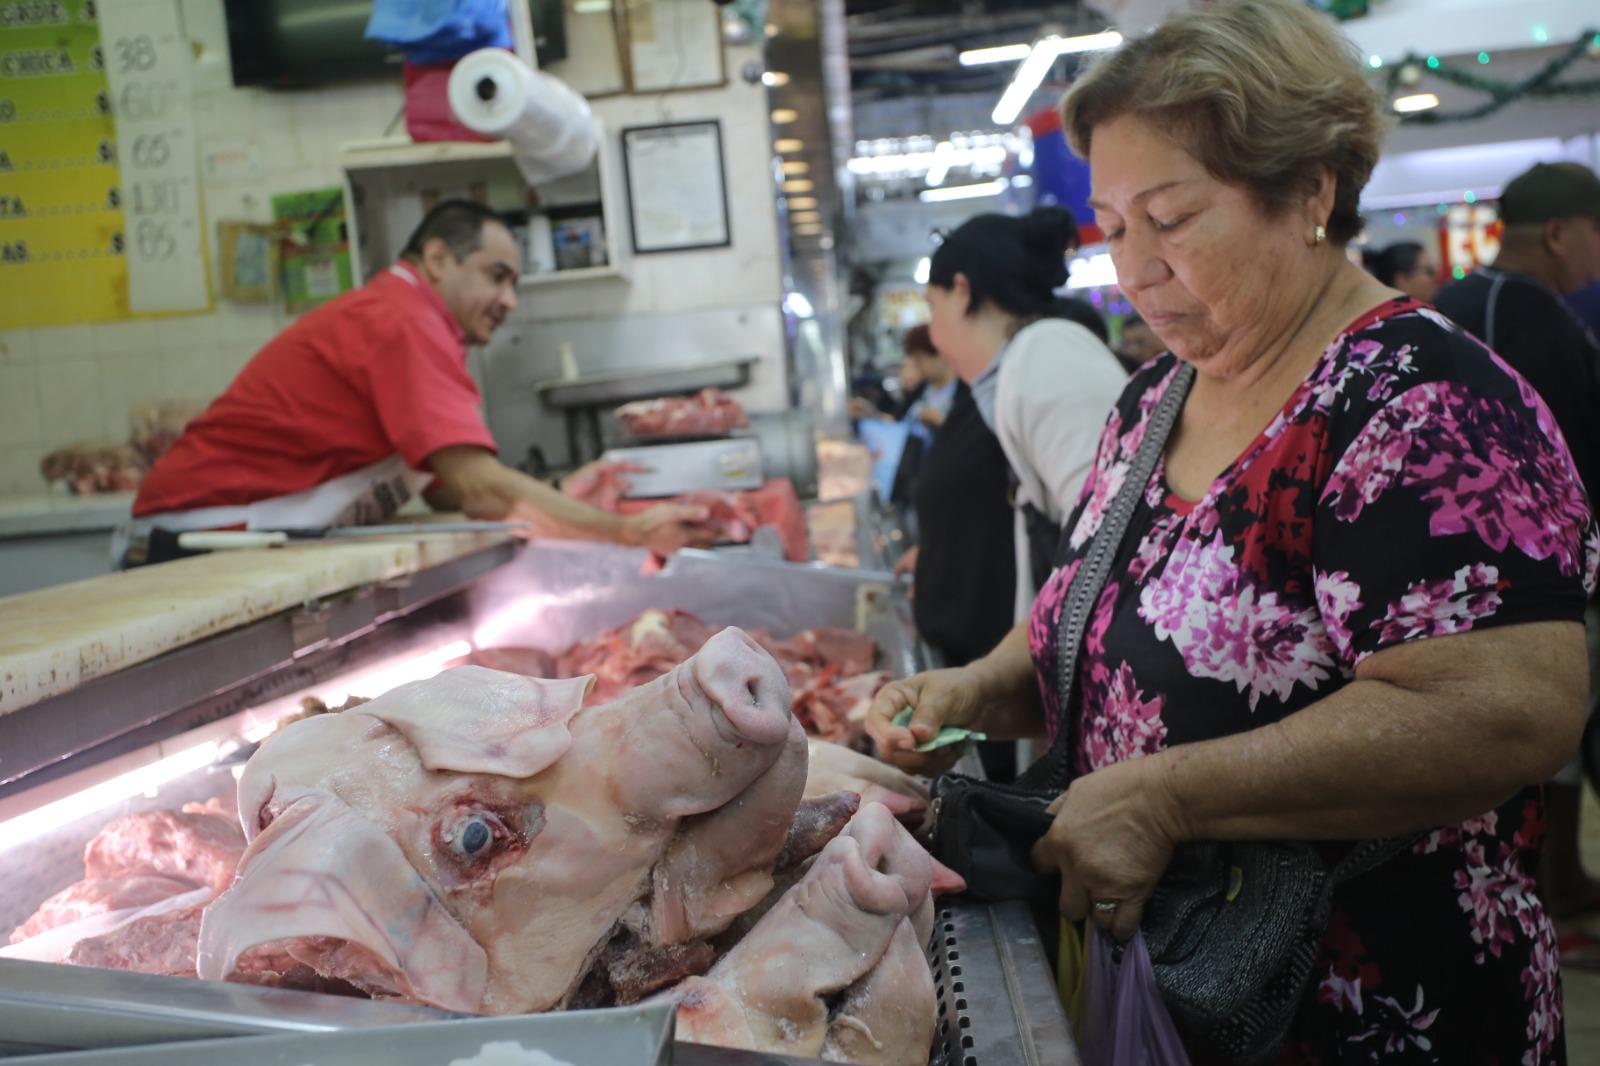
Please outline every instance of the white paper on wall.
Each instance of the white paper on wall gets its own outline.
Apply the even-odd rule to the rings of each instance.
[[[116,124],[129,280],[129,307],[133,312],[198,311],[209,308],[195,128],[190,81],[193,58],[181,24],[177,0],[120,0],[100,5],[101,40]]]

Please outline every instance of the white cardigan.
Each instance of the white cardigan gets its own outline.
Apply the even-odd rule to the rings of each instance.
[[[998,373],[994,429],[1018,482],[1014,540],[1017,563],[1016,620],[1025,620],[1038,590],[1033,587],[1026,525],[1020,505],[1030,503],[1059,525],[1072,512],[1093,464],[1096,447],[1107,418],[1129,379],[1109,349],[1082,325],[1061,319],[1041,319],[1021,329],[1004,349]]]

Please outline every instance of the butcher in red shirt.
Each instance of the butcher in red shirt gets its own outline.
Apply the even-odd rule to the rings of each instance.
[[[493,438],[479,413],[480,394],[465,365],[466,344],[485,344],[515,306],[520,257],[512,236],[492,210],[468,201],[446,201],[429,212],[411,237],[397,262],[363,286],[305,315],[258,352],[220,397],[190,424],[144,479],[134,505],[124,563],[158,562],[190,553],[176,546],[179,532],[207,529],[274,529],[379,523],[387,519],[418,490],[437,509],[461,509],[473,518],[530,522],[530,535],[603,540],[647,547],[661,555],[705,541],[700,508],[664,504],[636,517],[622,517],[588,506],[498,461]]]

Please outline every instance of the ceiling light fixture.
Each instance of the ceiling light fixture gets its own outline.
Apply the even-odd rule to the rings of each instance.
[[[770,116],[773,123],[778,125],[782,125],[792,123],[798,119],[798,112],[790,108],[779,108],[773,110]]]
[[[788,197],[787,204],[791,211],[805,211],[814,209],[818,206],[818,202],[815,197],[807,196],[801,196],[797,197]]]
[[[926,175],[926,182],[931,187],[941,185],[947,176],[954,156],[954,147],[949,140],[939,142],[935,148],[930,166]]]
[[[1060,39],[1055,37],[1047,37],[1034,44],[1027,58],[1019,64],[1012,81],[1004,92],[992,113],[992,119],[997,125],[1008,126],[1013,124],[1022,110],[1040,86],[1060,55],[1057,49]]]
[[[962,66],[970,66],[1019,61],[1026,58],[1032,49],[1029,44],[1012,44],[988,47],[964,51],[959,54],[958,59]]]
[[[775,151],[781,154],[785,154],[794,153],[802,151],[804,144],[802,140],[794,138],[781,138],[776,140],[774,145]]]
[[[809,171],[809,165],[806,161],[784,161],[781,165],[782,173],[786,175],[806,175]]]
[[[790,179],[782,182],[782,190],[787,193],[803,193],[812,192],[815,187],[814,182],[808,179]]]
[[[1438,107],[1440,103],[1438,96],[1430,92],[1410,95],[1396,98],[1393,103],[1394,111],[1401,113],[1413,113],[1432,109]]]
[[[1075,54],[1086,52],[1108,50],[1118,47],[1123,43],[1123,36],[1113,29],[1098,33],[1082,35],[1060,39],[1057,48],[1057,55]]]
[[[919,195],[921,202],[937,202],[994,196],[1006,190],[1008,183],[1005,179],[998,179],[993,181],[976,184],[923,190]]]
[[[1012,124],[1048,74],[1057,59],[1063,55],[1110,49],[1119,46],[1123,40],[1122,35],[1113,29],[1099,33],[1064,38],[1053,35],[1043,37],[1033,45],[1027,56],[1019,65],[1011,83],[1005,91],[992,114],[993,122],[1006,127]]]
[[[791,213],[790,220],[792,225],[801,226],[818,224],[822,221],[820,212],[812,210],[813,211],[803,211]]]
[[[762,74],[761,80],[766,87],[779,88],[788,85],[790,81],[790,77],[788,73],[777,71],[767,71]]]

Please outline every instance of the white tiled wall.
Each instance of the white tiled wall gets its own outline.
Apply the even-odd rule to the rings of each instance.
[[[212,314],[0,332],[0,495],[34,494],[46,488],[38,472],[39,460],[51,450],[77,440],[126,441],[129,409],[154,398],[212,399],[258,348],[290,320],[280,306],[236,305],[219,301]],[[271,195],[339,185],[338,151],[345,142],[381,135],[402,104],[399,84],[376,83],[297,93],[234,89],[231,80],[222,0],[180,0],[185,28],[198,49],[192,79],[201,158],[218,147],[253,147],[257,172],[230,182],[206,181],[204,190],[209,236],[213,243],[217,219],[268,221]]]

